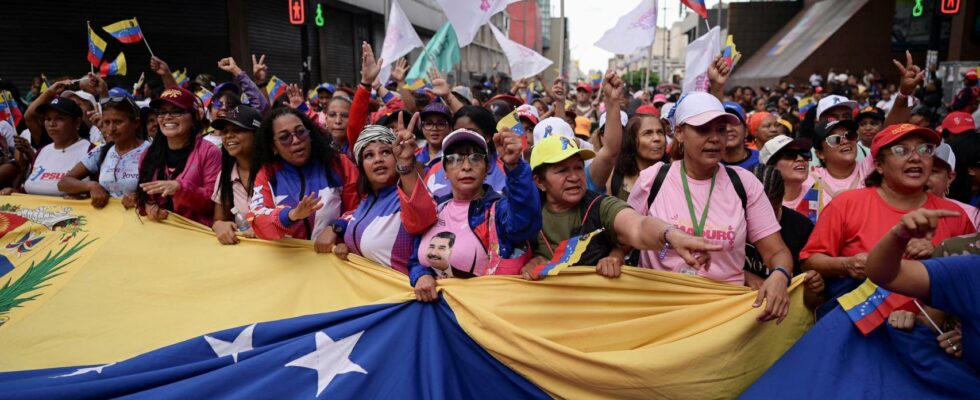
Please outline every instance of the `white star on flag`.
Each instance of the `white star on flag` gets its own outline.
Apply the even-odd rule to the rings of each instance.
[[[368,373],[362,367],[349,359],[350,355],[364,331],[361,331],[336,342],[323,332],[317,332],[315,336],[316,344],[316,350],[286,364],[285,367],[301,367],[316,370],[318,378],[317,387],[317,397],[321,394],[337,375],[351,372]]]
[[[71,373],[52,377],[53,378],[60,378],[81,375],[90,372],[96,372],[97,374],[101,374],[103,369],[110,366],[116,364],[116,362],[111,363],[94,367],[81,368]]]
[[[229,355],[233,357],[234,363],[237,363],[237,357],[239,353],[253,350],[252,339],[254,329],[257,324],[252,324],[239,333],[235,339],[231,342],[224,341],[207,335],[204,336],[205,339],[219,358]]]

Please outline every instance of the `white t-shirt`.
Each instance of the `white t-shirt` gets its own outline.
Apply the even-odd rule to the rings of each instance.
[[[47,145],[38,153],[32,170],[24,184],[25,193],[32,194],[58,196],[66,195],[57,188],[58,182],[65,174],[86,157],[91,146],[90,142],[80,138],[77,142],[64,149],[55,149],[53,143]]]
[[[136,193],[139,177],[139,166],[141,157],[151,143],[145,141],[137,147],[120,156],[115,146],[110,148],[101,166],[97,165],[101,155],[102,147],[95,147],[81,162],[91,174],[98,170],[99,183],[113,198],[121,198],[127,193]]]
[[[13,149],[15,145],[14,138],[17,134],[16,130],[9,122],[5,121],[0,121],[0,135],[2,135],[2,139],[6,141],[8,149]]]
[[[208,134],[204,136],[203,135],[203,139],[209,142],[210,142],[216,146],[220,149],[223,145],[222,136],[212,134]]]
[[[100,147],[106,143],[101,131],[94,125],[90,127],[89,136],[89,142],[94,145]]]

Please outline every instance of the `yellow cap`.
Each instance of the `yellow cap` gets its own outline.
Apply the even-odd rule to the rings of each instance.
[[[591,129],[591,121],[587,117],[581,116],[575,117],[575,124],[574,133],[577,135],[581,135],[587,138],[590,137]]]
[[[788,121],[784,119],[780,118],[777,121],[777,122],[787,128],[789,133],[792,134],[793,132],[793,125]]]
[[[575,155],[580,155],[583,160],[593,159],[596,155],[594,151],[587,149],[580,149],[575,141],[566,137],[557,135],[553,135],[543,139],[539,142],[535,143],[532,149],[530,160],[530,165],[532,170],[543,164],[552,164],[561,162]]]

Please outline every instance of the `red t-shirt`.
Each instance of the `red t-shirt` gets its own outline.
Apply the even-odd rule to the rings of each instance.
[[[904,215],[913,210],[902,210],[889,205],[879,194],[875,188],[862,188],[848,191],[836,197],[824,209],[813,231],[807,244],[801,252],[799,257],[802,262],[817,253],[835,257],[847,257],[869,252]],[[941,219],[931,242],[938,246],[944,239],[976,232],[975,228],[959,206],[949,201],[927,192],[927,200],[921,208],[937,210],[941,209],[959,212],[960,216]]]

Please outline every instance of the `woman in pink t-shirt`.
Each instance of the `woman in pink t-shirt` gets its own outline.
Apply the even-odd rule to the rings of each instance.
[[[760,321],[785,318],[789,304],[787,288],[791,278],[793,258],[779,234],[780,227],[762,186],[752,173],[740,168],[726,168],[720,162],[729,123],[738,123],[736,116],[726,113],[718,99],[705,92],[693,92],[683,96],[674,109],[676,147],[672,149],[674,162],[669,164],[659,163],[642,171],[631,192],[628,203],[642,215],[655,216],[686,232],[723,246],[723,250],[712,255],[710,268],[700,269],[691,268],[673,250],[641,252],[640,267],[702,276],[717,281],[739,285],[744,285],[745,243],[751,242],[766,261],[771,273],[760,289],[755,307],[766,301],[766,310],[759,316]]]
[[[858,146],[857,124],[852,120],[834,120],[818,124],[815,128],[815,137],[814,148],[819,164],[811,170],[811,182],[817,191],[817,198],[811,207],[816,214],[818,219],[824,208],[834,198],[847,191],[864,187],[864,180],[874,168],[872,157],[867,157],[863,163],[856,162]]]

